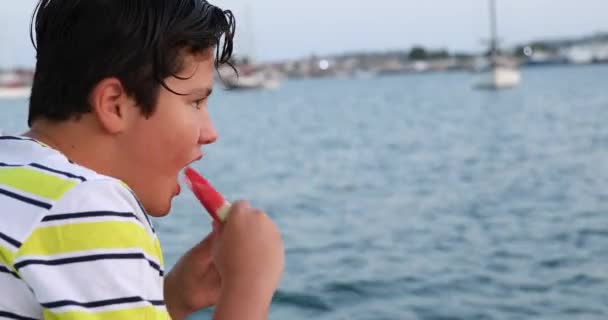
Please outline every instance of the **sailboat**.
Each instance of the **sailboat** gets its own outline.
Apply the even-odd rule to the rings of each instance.
[[[26,72],[9,72],[5,73],[0,73],[0,99],[21,99],[29,97],[31,88],[31,76]]]
[[[518,63],[513,59],[506,56],[503,56],[499,53],[497,31],[497,24],[496,5],[495,0],[489,0],[491,37],[489,43],[489,63],[486,68],[482,70],[475,84],[475,87],[481,89],[489,89],[496,90],[510,88],[517,86],[521,80],[521,75],[518,69]]]
[[[238,72],[238,74],[234,72],[231,68],[226,67],[220,68],[220,74],[222,74],[221,81],[226,89],[231,90],[271,89],[274,89],[280,86],[280,79],[279,75],[271,70],[266,70],[250,64],[243,64],[241,65],[234,65]]]
[[[247,4],[244,10],[244,25],[249,27],[243,28],[244,34],[241,40],[244,47],[243,54],[240,62],[234,61],[234,67],[238,73],[236,73],[229,67],[224,67],[220,69],[221,81],[225,88],[229,90],[247,90],[270,89],[274,89],[280,86],[282,78],[279,72],[270,67],[254,62],[255,58],[255,43],[251,13],[251,7]]]
[[[16,62],[15,56],[16,54],[10,47],[12,30],[5,30],[4,28],[0,30],[0,41],[4,46],[0,52],[0,79],[0,100],[24,99],[30,97],[31,88],[33,77],[33,71],[28,70],[27,68],[11,66]],[[6,65],[1,61],[5,61]]]

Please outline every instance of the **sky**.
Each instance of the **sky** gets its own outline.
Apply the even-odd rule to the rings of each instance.
[[[484,0],[311,0],[211,0],[210,2],[225,9],[232,9],[237,19],[236,54],[253,56],[256,61],[281,61],[315,55],[408,49],[415,45],[421,45],[428,48],[444,48],[451,51],[480,52],[483,48],[483,39],[487,39],[489,32],[488,1]],[[608,31],[608,0],[497,0],[499,35],[507,46],[538,39],[587,35],[599,31]],[[0,0],[0,67],[23,66],[33,66],[35,53],[29,40],[29,22],[36,0]]]

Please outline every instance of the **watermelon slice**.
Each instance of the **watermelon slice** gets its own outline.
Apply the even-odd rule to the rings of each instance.
[[[230,203],[224,199],[224,197],[212,187],[210,183],[202,176],[193,169],[188,166],[184,171],[186,183],[200,202],[215,221],[222,223],[226,220],[230,207]]]

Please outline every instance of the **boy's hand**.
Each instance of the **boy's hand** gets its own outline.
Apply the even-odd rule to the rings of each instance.
[[[259,293],[264,292],[270,297],[278,285],[284,266],[284,253],[283,244],[279,230],[265,213],[257,209],[251,208],[247,202],[240,201],[233,203],[227,220],[220,230],[219,237],[214,253],[215,262],[222,279],[222,290],[253,290]]]
[[[284,252],[283,243],[278,229],[266,214],[259,210],[251,208],[248,203],[241,201],[233,204],[227,220],[221,229],[216,249],[214,253],[216,264],[222,280],[221,296],[215,309],[213,320],[228,320],[237,319],[258,320],[267,319],[269,309],[273,295],[278,285],[284,266]]]
[[[268,216],[261,211],[250,207],[247,202],[239,201],[232,204],[228,219],[224,225],[214,224],[214,231],[181,258],[165,279],[165,294],[167,307],[173,319],[182,319],[191,313],[217,303],[214,319],[266,319],[269,306],[280,279],[284,266],[284,250],[280,232]]]
[[[220,296],[221,284],[220,276],[214,263],[212,252],[218,236],[217,226],[214,226],[214,230],[203,240],[189,251],[180,259],[169,273],[165,277],[165,301],[169,312],[173,320],[179,320],[196,311],[216,304]]]

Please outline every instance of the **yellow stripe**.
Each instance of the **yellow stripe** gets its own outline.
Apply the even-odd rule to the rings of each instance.
[[[46,144],[40,141],[34,139],[34,141],[41,145],[42,146],[48,148],[49,148],[51,147]]]
[[[16,254],[7,248],[3,247],[5,246],[0,245],[0,262],[1,262],[5,265],[12,268],[15,257]]]
[[[126,183],[121,180],[118,180],[119,184],[120,184],[129,190],[132,190]]]
[[[158,238],[155,238],[154,243],[157,258],[158,257],[160,257],[159,263],[160,263],[161,268],[164,268],[164,259],[161,246]]]
[[[54,313],[45,308],[43,312],[43,316],[45,320],[103,320],[107,319],[118,320],[147,319],[162,320],[171,320],[169,314],[165,311],[152,306],[145,306],[147,307],[132,308],[128,309],[102,312],[95,313],[79,311],[71,311],[59,313]]]
[[[65,179],[28,168],[22,167],[16,168],[4,168],[0,170],[0,183],[25,192],[49,199],[58,200],[68,191],[78,183],[76,181]]]
[[[104,222],[73,223],[64,225],[41,227],[37,228],[21,247],[16,257],[35,255],[52,255],[99,249],[118,249],[141,248],[149,255],[160,261],[162,259],[156,247],[154,239],[150,237],[143,227],[134,222],[102,221]]]

